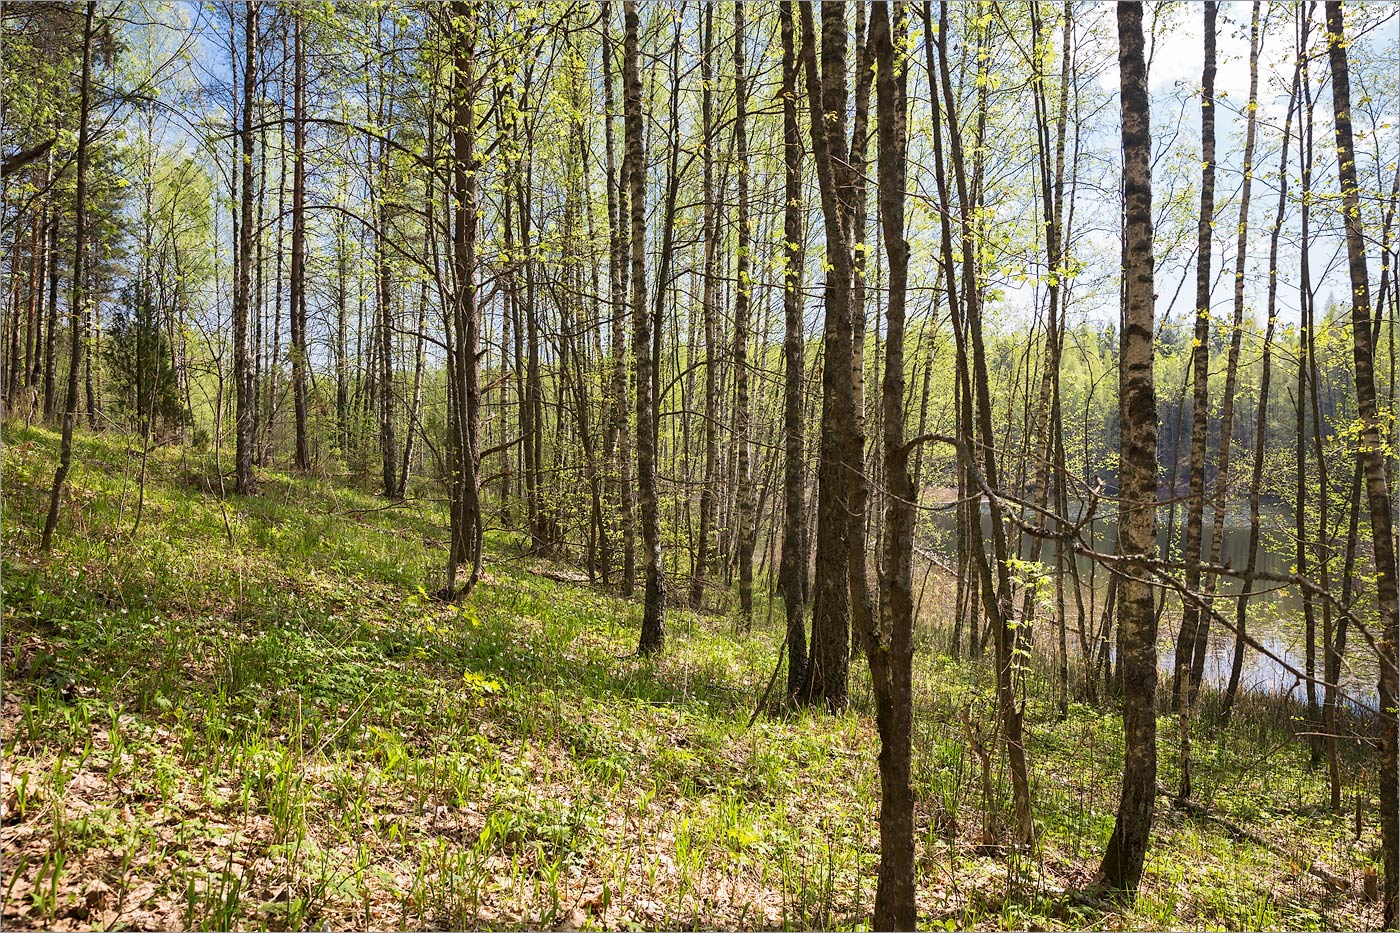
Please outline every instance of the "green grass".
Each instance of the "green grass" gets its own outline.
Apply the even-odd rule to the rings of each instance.
[[[857,661],[850,713],[750,716],[777,659],[781,613],[738,636],[731,619],[672,610],[667,655],[651,662],[633,654],[640,607],[600,590],[541,577],[506,538],[492,539],[483,582],[466,606],[446,606],[426,596],[440,583],[446,532],[441,507],[420,499],[398,508],[332,482],[263,471],[257,496],[219,498],[209,491],[210,463],[172,449],[153,455],[141,527],[134,537],[137,461],[120,438],[80,434],[56,549],[40,556],[37,533],[57,455],[53,432],[7,426],[3,440],[4,926],[90,928],[861,927],[869,923],[878,857],[878,784],[867,674]],[[1027,718],[1040,841],[1034,852],[1005,854],[995,847],[1010,801],[996,746],[986,664],[942,658],[924,631],[916,669],[919,894],[922,924],[942,928],[1339,928],[1376,926],[1380,912],[1359,896],[1361,872],[1375,860],[1373,817],[1355,844],[1349,815],[1326,813],[1325,772],[1312,770],[1277,703],[1248,702],[1228,727],[1196,740],[1196,796],[1268,838],[1293,861],[1161,808],[1143,892],[1131,904],[1086,906],[1066,894],[1089,882],[1112,825],[1123,741],[1117,716],[1077,702],[1059,719],[1049,678],[1032,671]],[[991,816],[985,817],[980,767],[965,741],[958,711],[970,704],[993,751]],[[1350,892],[1329,892],[1299,868],[1314,858],[1357,883]],[[1176,720],[1162,716],[1162,781],[1174,783]],[[1373,780],[1348,759],[1349,795],[1374,793]]]

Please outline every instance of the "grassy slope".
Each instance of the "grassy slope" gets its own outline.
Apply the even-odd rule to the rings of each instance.
[[[694,927],[859,926],[868,922],[877,853],[875,745],[864,666],[856,663],[855,708],[845,716],[748,717],[776,662],[777,618],[740,637],[725,618],[673,611],[667,657],[653,663],[632,657],[638,608],[595,589],[540,577],[498,541],[479,592],[460,610],[426,599],[444,550],[442,514],[429,504],[396,508],[328,482],[265,472],[258,497],[221,501],[205,490],[197,460],[166,450],[153,458],[142,526],[133,538],[136,463],[120,439],[79,435],[72,487],[54,554],[38,557],[36,531],[57,455],[52,432],[6,428],[4,460],[4,927]],[[1117,718],[1076,703],[1063,723],[1032,689],[1028,718],[1042,846],[1032,855],[1003,854],[984,840],[980,767],[967,745],[958,710],[991,723],[986,670],[941,658],[925,643],[916,669],[921,908],[926,925],[957,927],[1367,927],[1380,916],[1354,893],[1330,893],[1288,860],[1163,809],[1142,895],[1119,910],[1077,905],[1061,892],[1087,882],[1111,827],[1122,734]],[[1358,879],[1375,830],[1353,846],[1347,820],[1317,810],[1325,789],[1281,724],[1246,710],[1227,731],[1197,743],[1197,795],[1290,849]],[[1164,780],[1170,781],[1176,725],[1162,718]],[[993,754],[995,795],[1005,797]]]

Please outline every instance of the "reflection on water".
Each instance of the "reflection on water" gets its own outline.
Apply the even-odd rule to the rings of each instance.
[[[1303,601],[1298,589],[1257,582],[1247,610],[1246,625],[1250,636],[1291,667],[1306,671],[1306,624]],[[1293,572],[1293,517],[1290,509],[1275,505],[1261,510],[1261,544],[1256,564],[1259,571],[1284,575]],[[1240,689],[1305,698],[1306,686],[1302,679],[1275,660],[1246,645]],[[1342,688],[1351,698],[1372,705],[1376,698],[1376,662],[1364,636],[1353,628],[1348,633],[1341,679]],[[1229,679],[1235,643],[1234,631],[1212,623],[1204,672],[1205,683],[1223,689]],[[1110,574],[1089,557],[1076,557],[1086,612],[1094,620],[1101,616]],[[1243,570],[1247,564],[1249,536],[1248,515],[1230,513],[1227,518],[1220,559],[1226,566]],[[1181,615],[1180,601],[1174,594],[1167,594],[1159,628],[1159,661],[1164,674],[1172,670]],[[947,556],[955,553],[956,517],[951,510],[930,512],[937,550]],[[1082,534],[1095,551],[1112,552],[1116,544],[1116,521],[1111,517],[1098,517]],[[1242,591],[1242,581],[1222,576],[1217,587],[1217,610],[1233,626],[1236,595]],[[1321,604],[1314,604],[1317,649],[1316,676],[1320,677],[1323,663]],[[1158,553],[1167,553],[1167,510],[1159,512]],[[1178,512],[1173,555],[1181,557],[1184,514]],[[1339,575],[1344,542],[1336,542],[1333,559],[1334,577]],[[1044,542],[1040,562],[1053,565],[1053,543]],[[1070,626],[1078,624],[1073,596],[1066,596]],[[989,511],[982,509],[984,535],[991,532]],[[1023,536],[1021,554],[1031,553],[1029,536]],[[1210,515],[1207,511],[1205,535],[1210,535]],[[1364,614],[1369,608],[1369,600],[1358,608]]]

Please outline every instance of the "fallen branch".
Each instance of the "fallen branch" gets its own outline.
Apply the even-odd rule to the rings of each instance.
[[[586,585],[591,582],[586,575],[578,573],[540,568],[530,571],[537,575],[561,583],[575,585]]]
[[[1262,836],[1212,811],[1203,804],[1187,799],[1183,799],[1158,782],[1156,788],[1159,795],[1170,800],[1175,808],[1201,820],[1221,826],[1233,837],[1265,848],[1282,858],[1291,860],[1294,856]],[[1304,868],[1305,872],[1317,878],[1336,890],[1344,891],[1350,889],[1350,882],[1335,873],[1319,862],[1310,862]]]
[[[398,499],[381,506],[360,508],[355,508],[337,512],[333,508],[327,509],[325,514],[333,514],[339,516],[347,516],[369,514],[401,508],[409,504],[409,499]]]
[[[759,713],[767,703],[777,678],[778,674],[782,667],[788,640],[785,638],[780,646],[780,653],[766,688],[755,708],[745,729],[753,727]]]
[[[956,569],[951,566],[935,553],[915,546],[913,549],[914,554],[930,563],[949,575],[956,577],[958,574]]]

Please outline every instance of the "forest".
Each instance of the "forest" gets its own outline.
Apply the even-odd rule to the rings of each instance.
[[[0,0],[0,477],[3,566],[0,920],[7,929],[1400,929],[1400,595],[1397,591],[1400,124],[1400,3],[711,0]]]

